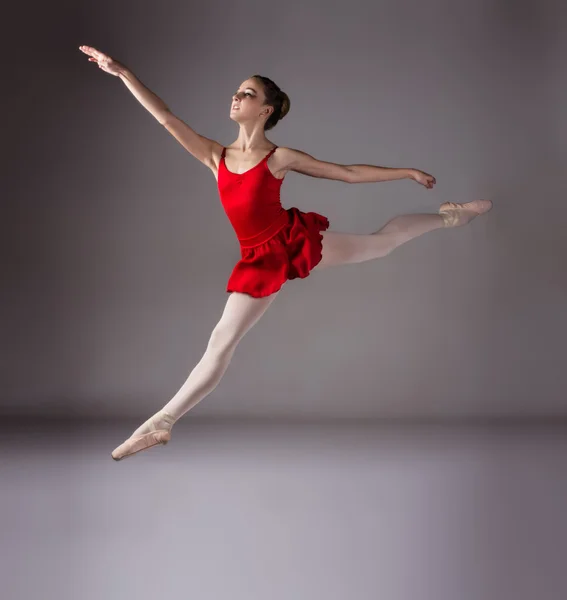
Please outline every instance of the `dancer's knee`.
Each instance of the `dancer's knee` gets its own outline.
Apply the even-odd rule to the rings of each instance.
[[[370,259],[387,257],[399,244],[400,235],[393,232],[377,232],[371,235],[371,241],[367,249]]]
[[[236,347],[242,336],[237,335],[236,329],[221,325],[217,325],[211,334],[207,349],[210,352],[220,355],[233,351]]]

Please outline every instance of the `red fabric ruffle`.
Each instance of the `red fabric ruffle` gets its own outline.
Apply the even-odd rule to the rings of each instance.
[[[329,220],[324,216],[314,212],[303,212],[294,207],[285,210],[289,215],[288,223],[270,239],[263,243],[252,247],[241,247],[241,258],[235,266],[229,279],[226,291],[246,293],[254,297],[265,297],[279,290],[288,279],[305,278],[322,259],[322,242],[323,236],[320,232],[329,228]]]

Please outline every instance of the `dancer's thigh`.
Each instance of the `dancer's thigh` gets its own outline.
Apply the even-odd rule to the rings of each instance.
[[[322,259],[315,268],[318,269],[334,266],[352,263],[357,263],[387,255],[391,250],[393,246],[393,234],[386,233],[382,234],[356,234],[332,231],[324,231],[322,243]]]
[[[233,346],[239,342],[242,338],[258,321],[279,294],[281,290],[268,296],[261,298],[256,298],[244,293],[236,292],[230,293],[221,318],[213,330],[209,343],[209,347],[214,347],[220,349]]]

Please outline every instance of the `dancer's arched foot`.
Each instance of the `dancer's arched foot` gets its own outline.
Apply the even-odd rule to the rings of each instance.
[[[111,455],[113,459],[117,461],[132,455],[143,450],[150,448],[156,445],[166,445],[171,438],[171,429],[176,420],[172,415],[162,410],[155,414],[134,432],[131,437],[115,449]]]
[[[443,219],[445,227],[452,227],[461,226],[466,224],[479,215],[489,211],[492,207],[492,201],[479,199],[462,204],[448,202],[441,205],[439,209],[439,213]]]

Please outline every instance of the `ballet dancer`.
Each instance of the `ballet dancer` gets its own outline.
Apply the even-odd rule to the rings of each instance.
[[[396,216],[372,234],[357,234],[329,231],[329,220],[316,212],[303,212],[294,207],[285,210],[280,203],[280,188],[287,172],[292,171],[309,176],[352,183],[362,183],[410,179],[431,190],[437,181],[432,175],[413,168],[391,168],[363,164],[345,165],[321,161],[300,150],[277,146],[267,139],[265,132],[272,129],[290,110],[289,97],[269,78],[257,74],[243,81],[231,98],[230,118],[239,125],[238,138],[227,147],[197,133],[176,115],[124,65],[92,47],[80,45],[80,50],[104,72],[119,77],[133,95],[186,150],[210,169],[215,177],[221,202],[239,242],[241,258],[230,275],[226,290],[229,294],[222,316],[212,332],[203,356],[176,394],[111,453],[113,460],[120,460],[146,449],[169,442],[174,423],[215,389],[226,370],[239,342],[270,306],[287,280],[307,277],[314,269],[361,262],[386,256],[399,246],[423,234],[440,228],[462,226],[492,208],[491,200],[476,200],[462,204],[450,202],[442,203],[437,214],[411,214]]]

